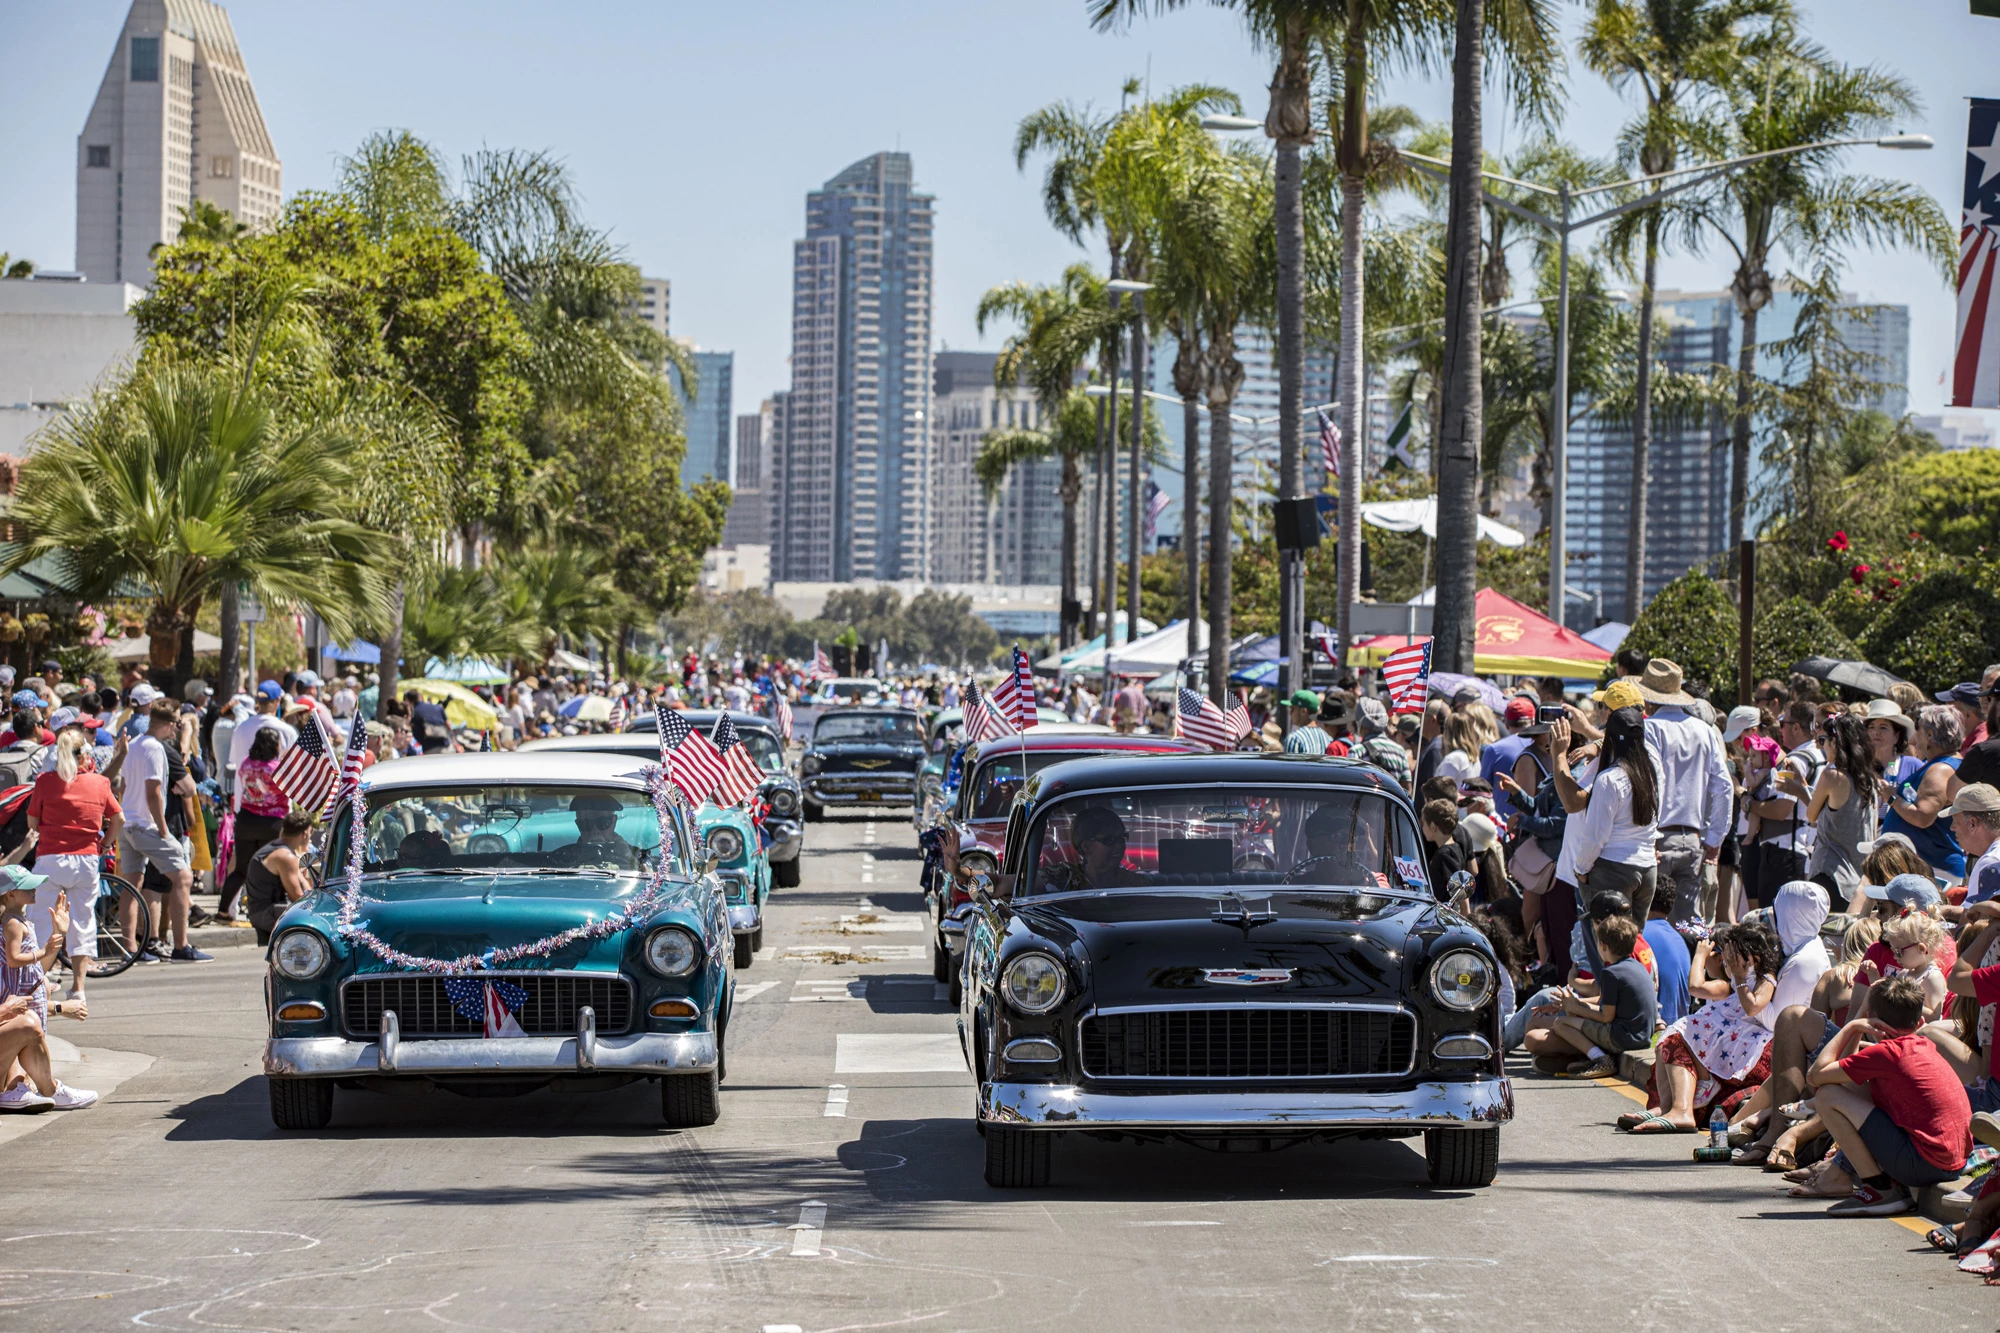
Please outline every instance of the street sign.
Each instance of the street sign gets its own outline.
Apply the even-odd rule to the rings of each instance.
[[[1423,636],[1431,633],[1433,607],[1429,605],[1394,603],[1356,603],[1351,607],[1351,632],[1357,637],[1388,634],[1410,636]]]
[[[259,598],[243,585],[238,586],[239,621],[244,624],[254,624],[265,620],[264,609]]]

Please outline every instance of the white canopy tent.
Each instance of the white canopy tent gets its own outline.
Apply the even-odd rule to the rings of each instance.
[[[1362,520],[1374,526],[1396,532],[1420,531],[1428,538],[1435,539],[1438,531],[1438,510],[1436,497],[1422,499],[1365,503],[1361,507]],[[1478,518],[1479,537],[1506,548],[1519,548],[1527,542],[1527,536],[1520,531],[1481,514]]]
[[[1111,674],[1152,677],[1174,672],[1189,653],[1186,622],[1177,620],[1130,643],[1100,647],[1072,659],[1062,667],[1065,674],[1103,674],[1108,652]],[[1197,624],[1197,652],[1207,645],[1207,627],[1205,621]]]

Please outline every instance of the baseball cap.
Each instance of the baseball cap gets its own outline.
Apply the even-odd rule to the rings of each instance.
[[[1915,874],[1902,874],[1891,879],[1887,885],[1864,885],[1864,895],[1871,899],[1891,902],[1906,909],[1914,907],[1930,908],[1938,905],[1941,899],[1935,884],[1928,878]]]
[[[1899,845],[1914,854],[1916,850],[1913,841],[1905,834],[1898,832],[1880,833],[1874,840],[1866,840],[1856,843],[1857,849],[1864,857],[1879,848],[1888,845]]]
[[[1286,702],[1289,707],[1308,709],[1316,713],[1319,709],[1321,703],[1320,696],[1312,690],[1306,689],[1299,689],[1289,696]]]
[[[0,665],[0,685],[11,685],[16,679],[15,669],[10,665]]]
[[[1483,701],[1485,697],[1484,693],[1477,684],[1468,682],[1457,687],[1451,697],[1451,703],[1461,706]]]
[[[1981,698],[1979,682],[1960,682],[1948,690],[1936,692],[1933,697],[1940,703],[1956,703],[1977,709]]]
[[[79,710],[72,706],[65,705],[54,710],[49,716],[48,725],[53,730],[59,730],[77,720],[80,715]]]
[[[1738,739],[1745,733],[1759,726],[1762,720],[1760,710],[1753,705],[1741,705],[1732,709],[1726,718],[1722,733],[1725,742],[1732,742]]]
[[[146,707],[161,697],[160,692],[149,684],[142,682],[133,687],[128,698],[132,706],[138,708]]]
[[[1991,784],[1981,782],[1968,784],[1960,788],[1952,803],[1940,811],[1940,815],[1953,815],[1963,812],[1982,814],[2000,814],[2000,789]]]
[[[32,690],[24,689],[13,692],[10,702],[15,709],[38,708],[42,706],[43,700],[41,695]]]
[[[306,669],[297,673],[295,677],[295,684],[302,688],[316,688],[322,685],[322,678],[315,672],[310,669]]]
[[[1634,678],[1624,677],[1613,681],[1601,691],[1593,693],[1592,698],[1602,702],[1607,709],[1614,711],[1627,707],[1643,708],[1644,699]]]
[[[40,670],[45,673],[49,671],[60,671],[62,668],[60,662],[54,659],[49,659],[44,661],[40,665]]]
[[[1450,778],[1455,782],[1462,782],[1479,774],[1478,762],[1462,751],[1451,751],[1443,756],[1437,767],[1435,776]]]
[[[275,700],[282,698],[283,694],[283,689],[276,681],[267,679],[259,683],[256,691],[264,699]]]
[[[18,865],[0,866],[0,894],[18,891],[32,891],[40,887],[48,877],[28,871],[25,867]]]
[[[1523,724],[1533,722],[1536,718],[1538,709],[1535,701],[1525,696],[1517,696],[1507,702],[1504,713],[1504,720],[1510,724]]]

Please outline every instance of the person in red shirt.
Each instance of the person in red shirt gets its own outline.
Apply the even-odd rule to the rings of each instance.
[[[35,874],[45,877],[28,912],[39,938],[52,939],[54,905],[59,893],[65,894],[71,910],[66,944],[72,961],[97,957],[95,900],[98,892],[101,848],[114,845],[123,824],[121,808],[108,780],[90,766],[93,733],[79,725],[65,726],[56,741],[54,766],[36,778],[27,805],[28,836],[8,859],[15,863],[35,851]],[[84,1017],[87,967],[79,965],[71,978],[65,1011]]]
[[[1953,994],[1972,997],[1980,1009],[1975,1029],[1993,1033],[2000,1004],[2000,898],[1975,904],[1966,910],[1958,957],[1947,973],[1947,987]],[[1967,1095],[1974,1114],[1973,1134],[1989,1146],[2000,1147],[2000,1035],[1988,1040],[1984,1054],[1959,1040],[1955,1028],[1945,1024],[1933,1024],[1926,1032],[1967,1085]]]
[[[1808,1082],[1817,1088],[1816,1107],[1845,1159],[1835,1165],[1854,1181],[1853,1193],[1827,1210],[1833,1216],[1889,1216],[1913,1209],[1912,1190],[1954,1179],[1962,1170],[1971,1148],[1971,1110],[1960,1078],[1935,1047],[1922,1036],[1924,997],[1914,977],[1895,975],[1870,988],[1870,1018],[1851,1021],[1822,1050],[1808,1073]]]

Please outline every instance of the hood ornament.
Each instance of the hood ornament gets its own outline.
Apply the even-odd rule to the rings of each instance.
[[[1295,970],[1290,968],[1222,968],[1218,969],[1204,968],[1203,979],[1209,984],[1239,986],[1261,986],[1282,984],[1292,979]]]
[[[1233,892],[1218,900],[1210,919],[1219,923],[1237,925],[1247,930],[1257,925],[1274,921],[1278,915],[1267,896],[1259,906],[1251,907]]]

